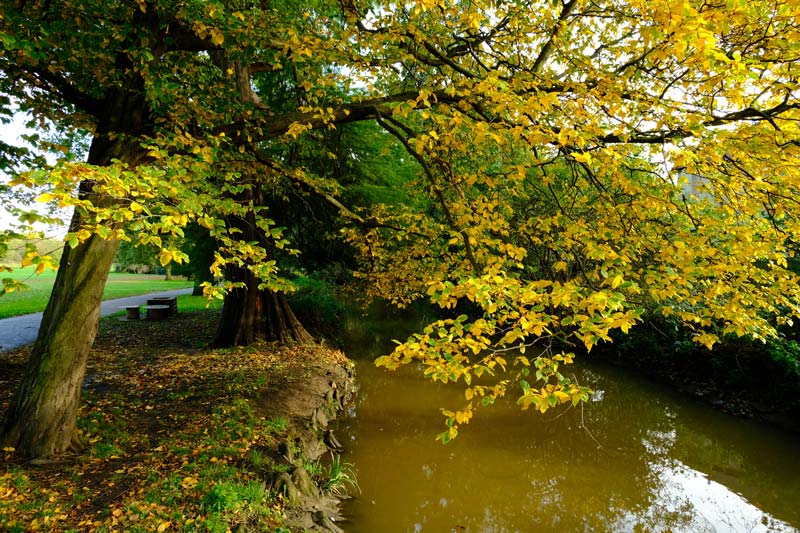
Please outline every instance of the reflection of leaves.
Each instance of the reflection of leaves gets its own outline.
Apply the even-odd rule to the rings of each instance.
[[[265,385],[280,387],[290,375],[326,353],[319,348],[279,348],[269,345],[221,351],[205,350],[213,335],[217,317],[215,312],[186,313],[162,322],[104,320],[91,354],[85,385],[85,401],[79,417],[80,433],[90,450],[70,463],[35,469],[13,466],[0,476],[0,530],[102,529],[168,531],[178,528],[203,529],[212,522],[233,528],[257,517],[268,531],[280,527],[281,500],[257,482],[272,465],[277,446],[276,436],[287,432],[285,421],[266,420],[256,414],[251,401]],[[29,347],[2,355],[0,362],[0,411],[4,410],[11,392],[20,378]],[[203,506],[204,497],[226,488],[227,502],[248,501],[247,505]],[[0,454],[7,463],[13,459],[13,449],[5,448]]]

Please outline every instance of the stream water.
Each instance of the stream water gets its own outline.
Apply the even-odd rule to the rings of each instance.
[[[480,411],[454,442],[442,446],[434,437],[445,427],[439,409],[462,406],[462,388],[426,383],[414,367],[391,373],[374,367],[368,357],[357,363],[358,396],[340,423],[336,432],[345,447],[342,461],[352,464],[362,493],[344,504],[347,523],[341,525],[348,532],[461,532],[618,531],[735,532],[800,531],[800,438],[748,421],[730,417],[620,369],[609,366],[574,364],[578,380],[596,390],[592,401],[579,408],[543,414],[521,410],[510,401]]]

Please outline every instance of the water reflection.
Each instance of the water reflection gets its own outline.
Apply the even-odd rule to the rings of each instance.
[[[576,368],[577,379],[602,392],[582,408],[548,415],[521,412],[512,404],[499,404],[480,414],[454,442],[444,447],[433,440],[444,422],[437,408],[459,406],[460,390],[422,382],[413,370],[387,373],[366,362],[358,366],[360,393],[338,431],[346,445],[345,460],[355,465],[362,494],[345,505],[348,532],[376,532],[655,531],[796,531],[800,523],[800,474],[800,446],[786,435],[717,413],[612,368]]]

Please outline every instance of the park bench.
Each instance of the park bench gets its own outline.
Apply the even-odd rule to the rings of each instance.
[[[162,320],[167,318],[171,316],[172,314],[171,306],[167,305],[145,305],[146,315],[147,320]]]
[[[159,297],[146,300],[145,308],[145,318],[152,320],[162,320],[172,316],[176,315],[178,310],[176,297]],[[140,313],[140,306],[125,306],[126,316],[126,320],[138,320],[141,318]]]
[[[158,297],[156,298],[152,298],[147,300],[147,304],[146,309],[153,307],[160,306],[167,306],[168,310],[166,316],[163,318],[176,315],[178,311],[177,301],[177,297]],[[149,313],[148,314],[148,318],[152,318]]]

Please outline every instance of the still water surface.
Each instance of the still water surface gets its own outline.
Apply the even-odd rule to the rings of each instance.
[[[357,364],[358,395],[336,432],[346,449],[342,460],[353,464],[362,493],[343,506],[348,522],[342,525],[347,532],[431,532],[650,531],[735,532],[800,531],[800,438],[725,415],[614,367],[574,364],[577,379],[597,391],[592,401],[581,408],[542,415],[505,403],[480,411],[454,442],[444,446],[433,439],[444,427],[439,407],[453,408],[461,405],[462,390],[423,381],[414,367],[389,373],[364,360]]]

